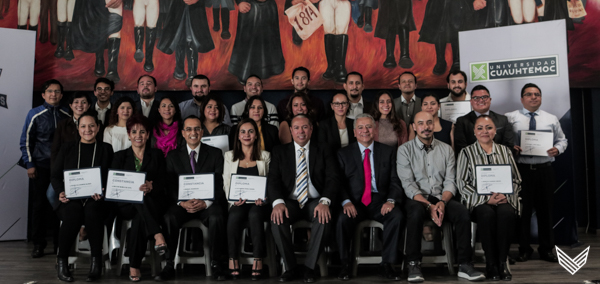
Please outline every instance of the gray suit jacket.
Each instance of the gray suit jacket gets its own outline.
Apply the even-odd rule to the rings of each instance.
[[[402,97],[399,97],[395,99],[394,98],[394,102],[395,110],[400,119],[404,120],[408,128],[410,124],[411,124],[415,114],[421,111],[422,98],[418,97],[415,94],[414,110],[408,121],[404,119],[404,115],[402,109]]]

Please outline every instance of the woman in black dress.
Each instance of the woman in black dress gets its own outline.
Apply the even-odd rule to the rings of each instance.
[[[450,145],[454,148],[454,124],[450,121],[443,119],[439,117],[440,104],[439,100],[434,94],[429,94],[422,98],[422,111],[432,114],[434,121],[434,138]],[[409,140],[412,140],[415,136],[414,131],[411,124],[409,134],[410,135]]]

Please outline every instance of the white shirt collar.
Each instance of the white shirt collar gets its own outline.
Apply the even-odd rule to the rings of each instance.
[[[374,142],[373,142],[367,147],[366,148],[363,144],[359,143],[358,143],[361,154],[367,149],[369,149],[371,154],[373,153],[374,146]]]
[[[294,141],[293,144],[294,142],[295,151],[297,155],[298,150],[300,150],[300,148],[304,148],[305,149],[305,153],[307,153],[310,145],[310,139],[307,144],[302,147]]]
[[[401,95],[401,102],[407,104],[408,104],[408,103],[404,97],[405,96]],[[415,95],[414,93],[410,100],[411,102],[415,102],[416,101],[415,99]]]
[[[107,107],[103,109],[99,107],[101,106],[98,105],[98,101],[95,105],[95,109],[96,111],[100,111],[112,108],[112,106],[110,102],[109,103]]]
[[[145,108],[152,106],[153,103],[155,99],[154,98],[148,103],[147,103],[142,99],[140,99],[142,107],[146,107]]]
[[[489,115],[490,111],[488,109],[488,111],[484,113],[480,113],[475,111],[473,111],[476,115],[478,117],[485,114],[485,115]]]
[[[200,147],[202,143],[201,143],[195,148],[194,149],[190,148],[189,144],[186,143],[186,144],[188,155],[192,153],[191,152],[192,150],[196,151],[196,155],[195,158],[197,162]]]
[[[362,94],[361,97],[358,103],[352,103],[352,105],[357,105],[357,104],[361,106],[363,106],[364,105],[363,100]]]
[[[530,111],[525,108],[522,109],[522,114],[527,115],[525,116],[529,116]],[[534,112],[535,114],[539,116],[540,109],[539,108],[535,111]]]

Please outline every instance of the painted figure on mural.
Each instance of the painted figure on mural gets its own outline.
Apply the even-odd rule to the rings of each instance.
[[[0,19],[1,21],[4,17],[4,14],[7,14],[10,6],[10,1],[12,0],[0,0]]]
[[[19,0],[18,5],[18,24],[17,29],[26,29],[33,30],[37,32],[37,28],[39,21],[40,10],[41,0]],[[29,27],[28,24],[28,19],[29,21]]]
[[[42,0],[41,3],[40,26],[39,35],[39,39],[41,43],[46,43],[50,37],[51,44],[56,44],[57,40],[57,23],[58,25],[57,16],[57,0]],[[48,22],[50,19],[50,32],[48,29]]]
[[[172,2],[172,0],[159,0],[159,16],[157,22],[157,38],[161,38],[164,24]]]
[[[453,63],[451,69],[460,69],[458,37],[458,32],[470,29],[476,24],[473,20],[474,11],[483,9],[479,0],[429,0],[426,5],[425,13],[423,23],[421,27],[419,41],[429,43],[435,45],[436,61],[432,74],[436,75],[441,75],[445,73],[447,68],[445,57],[445,52],[447,43],[451,44]]]
[[[295,45],[300,46],[303,42],[302,38],[299,36],[294,28],[292,28],[292,40]],[[303,0],[285,0],[284,9],[284,11],[297,4],[303,2]],[[315,4],[320,0],[310,0],[318,9],[318,4]]]
[[[74,59],[74,55],[72,50],[71,35],[71,31],[73,15],[76,0],[58,0],[57,3],[58,41],[57,48],[54,55],[58,58],[64,58],[68,61]]]
[[[394,68],[396,65],[394,54],[396,37],[398,35],[401,53],[398,65],[403,68],[408,69],[414,65],[410,57],[409,48],[409,32],[416,30],[412,7],[412,0],[399,0],[395,1],[382,1],[374,36],[385,40],[386,44],[386,59],[382,65],[387,68]]]
[[[322,77],[326,80],[334,80],[338,83],[344,83],[346,80],[347,72],[345,65],[348,43],[348,29],[351,18],[351,3],[347,0],[321,0],[319,4],[319,10],[323,18],[325,52],[327,60],[327,68]]]
[[[144,69],[147,72],[152,72],[154,69],[153,58],[153,54],[156,38],[156,28],[159,16],[159,0],[135,0],[133,4],[134,32],[134,41],[136,50],[134,54],[134,58],[137,63],[142,62],[145,58]],[[144,45],[144,23],[146,24],[145,33],[145,56],[143,51]]]
[[[356,23],[359,28],[364,28],[365,32],[369,33],[373,31],[372,20],[372,11],[378,9],[378,0],[354,0],[359,2],[358,4],[360,15],[357,20]],[[387,2],[386,0],[381,2]]]
[[[511,12],[508,0],[476,0],[472,3],[475,10],[475,17],[476,25],[472,28],[490,28],[504,26],[511,24]],[[523,1],[530,1],[528,0],[516,0],[520,2]],[[481,5],[484,8],[478,9]]]
[[[513,21],[516,24],[529,23],[533,22],[535,18],[537,5],[536,2],[542,0],[509,0],[509,6]]]
[[[233,0],[205,0],[205,4],[207,8],[212,8],[213,16],[213,30],[217,32],[221,29],[221,25],[222,27],[221,38],[225,40],[230,39],[231,35],[229,31],[230,15],[230,11],[235,10],[235,5]],[[218,20],[221,18],[221,21]]]
[[[239,12],[236,36],[228,68],[229,72],[237,77],[239,82],[243,82],[252,74],[256,75],[263,79],[280,74],[285,70],[285,61],[282,49],[280,35],[277,4],[275,0],[242,0],[238,2]]]
[[[569,16],[567,5],[567,0],[542,0],[543,6],[543,20],[548,21],[554,20],[565,19],[566,21],[566,26],[567,30],[574,30],[574,26],[573,21]],[[568,0],[573,3],[575,0]]]
[[[108,71],[105,77],[116,83],[120,81],[118,73],[118,58],[120,49],[123,5],[122,0],[80,0],[75,3],[73,15],[72,29],[67,36],[67,41],[66,50],[69,50],[69,40],[72,40],[72,48],[75,50],[80,50],[87,53],[95,53],[96,57],[95,64],[94,73],[97,77],[101,77],[105,74],[104,51],[108,47]]]
[[[157,48],[167,54],[175,53],[176,64],[173,77],[178,80],[182,80],[186,79],[186,74],[184,68],[184,60],[187,56],[188,70],[186,85],[190,86],[193,77],[197,74],[198,62],[198,53],[207,53],[215,48],[209,29],[204,3],[197,0],[173,0],[171,4],[170,10],[165,21],[163,34],[158,43]]]

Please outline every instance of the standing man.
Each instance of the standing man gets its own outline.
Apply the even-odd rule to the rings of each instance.
[[[210,80],[207,76],[200,74],[201,75],[196,75],[192,78],[192,82],[190,88],[193,98],[189,100],[184,101],[179,104],[182,120],[189,116],[193,115],[197,117],[203,117],[200,107],[203,97],[208,95],[210,92]],[[225,107],[225,111],[223,123],[231,126],[232,124],[229,112]]]
[[[70,116],[66,110],[59,105],[63,92],[63,86],[59,81],[52,79],[44,83],[42,96],[45,101],[42,105],[30,110],[27,115],[20,140],[20,147],[22,154],[20,164],[25,167],[32,186],[29,193],[29,200],[31,224],[31,238],[34,244],[34,248],[31,257],[36,258],[44,256],[44,250],[46,246],[46,227],[51,223],[57,237],[59,225],[58,221],[46,197],[46,192],[50,183],[50,156],[54,133],[58,122]],[[55,238],[55,249],[58,245],[57,238]]]
[[[538,221],[538,236],[539,244],[538,251],[541,259],[551,262],[558,261],[552,250],[555,246],[554,241],[552,212],[554,203],[553,193],[556,188],[554,171],[552,165],[556,157],[566,150],[568,142],[563,132],[557,117],[540,109],[542,101],[542,91],[536,84],[528,83],[521,89],[521,101],[524,109],[506,113],[509,122],[512,126],[516,137],[514,149],[519,153],[523,150],[520,146],[520,130],[535,130],[553,132],[553,147],[547,150],[548,157],[516,155],[517,165],[522,178],[522,189],[521,193],[522,203],[520,244],[518,261],[527,261],[531,256],[533,250],[530,246],[530,227],[532,211],[535,209]]]
[[[96,80],[94,87],[94,94],[97,99],[95,106],[95,110],[96,110],[98,114],[98,119],[103,123],[101,124],[106,125],[107,113],[110,117],[110,110],[112,106],[110,100],[114,92],[114,82],[106,78],[102,77]]]
[[[476,270],[471,262],[472,257],[471,238],[471,223],[469,212],[464,205],[452,198],[456,194],[455,177],[455,158],[451,146],[438,140],[433,137],[434,126],[433,115],[423,111],[415,115],[413,125],[417,137],[399,147],[397,157],[397,171],[407,197],[406,204],[407,220],[406,255],[408,263],[408,282],[423,282],[424,280],[420,265],[422,256],[421,249],[421,242],[424,219],[431,219],[439,228],[445,219],[453,224],[456,240],[459,268],[458,277],[473,281],[486,279],[484,274]]]
[[[155,280],[160,281],[171,279],[175,276],[174,260],[179,237],[179,231],[183,224],[194,219],[199,219],[209,228],[209,240],[203,240],[210,241],[213,279],[221,281],[225,279],[225,274],[221,271],[220,258],[226,254],[225,246],[226,242],[226,223],[222,209],[223,204],[228,204],[223,189],[223,155],[221,150],[202,143],[201,140],[203,133],[201,121],[197,116],[190,116],[184,120],[182,132],[186,145],[170,152],[167,157],[166,164],[167,175],[171,186],[168,190],[169,202],[170,206],[165,215],[165,222],[168,233],[166,238],[169,249],[166,254],[166,265]],[[182,174],[201,174],[203,173],[214,173],[214,201],[193,199],[186,201],[178,201],[179,180],[178,176]]]
[[[343,86],[347,93],[351,105],[348,113],[347,117],[354,119],[358,114],[365,113],[369,113],[372,105],[368,102],[364,102],[362,95],[364,89],[363,78],[361,74],[357,72],[352,72],[348,74],[346,81]]]
[[[300,66],[293,70],[291,82],[294,88],[294,93],[301,92],[306,94],[310,101],[310,107],[314,113],[314,117],[319,121],[325,118],[325,108],[322,100],[319,98],[311,94],[308,87],[310,80],[310,72],[307,68]],[[277,110],[279,118],[281,121],[285,120],[288,114],[287,108],[287,104],[293,93],[287,96],[280,101],[277,106]]]
[[[354,132],[358,142],[353,143],[338,151],[338,160],[346,179],[341,191],[343,209],[339,216],[336,226],[336,238],[342,263],[342,269],[337,279],[349,280],[351,263],[350,242],[353,238],[356,225],[365,219],[372,219],[384,224],[383,235],[382,262],[380,266],[380,274],[385,278],[399,281],[401,276],[391,267],[397,262],[398,244],[400,237],[401,226],[404,218],[401,209],[404,193],[396,171],[396,152],[394,148],[374,141],[375,122],[372,116],[368,114],[359,114],[354,122]]]
[[[447,97],[440,99],[440,103],[447,102],[460,101],[471,100],[471,95],[466,92],[467,81],[467,77],[465,73],[461,70],[455,69],[448,74],[446,79],[450,93]]]
[[[273,200],[273,209],[271,217],[271,227],[275,242],[285,264],[285,271],[278,281],[283,282],[293,281],[296,262],[290,229],[291,225],[300,220],[306,220],[311,222],[311,235],[305,262],[304,282],[310,283],[315,281],[314,269],[320,254],[323,250],[331,225],[331,215],[329,207],[336,198],[340,180],[338,176],[338,165],[334,154],[326,144],[310,143],[313,127],[309,118],[305,115],[297,115],[292,119],[290,129],[294,142],[274,147],[272,154],[272,158],[269,172],[267,188],[269,198]]]
[[[231,120],[233,124],[237,124],[241,119],[247,101],[250,97],[255,96],[260,96],[262,94],[263,90],[262,82],[261,78],[256,75],[250,75],[247,79],[245,84],[243,88],[246,95],[245,99],[235,104],[231,108]],[[265,101],[267,108],[267,113],[266,117],[268,122],[274,126],[279,127],[279,120],[277,114],[277,110],[275,106],[269,102]]]
[[[415,114],[421,111],[422,99],[415,96],[415,91],[417,87],[417,78],[413,73],[409,71],[404,71],[398,78],[398,87],[402,93],[401,97],[394,99],[395,110],[399,117],[405,121],[406,125],[410,125],[412,121]]]
[[[472,97],[470,101],[473,110],[467,114],[458,118],[455,125],[454,138],[455,148],[455,152],[457,156],[463,148],[476,142],[476,138],[473,131],[475,122],[478,117],[483,114],[489,115],[495,125],[497,130],[494,139],[495,143],[504,145],[512,149],[514,145],[515,137],[512,127],[506,116],[490,111],[491,99],[489,91],[484,85],[476,85],[472,91]]]
[[[136,103],[136,107],[138,111],[142,113],[146,117],[148,117],[151,122],[155,122],[159,115],[158,110],[160,102],[157,100],[155,100],[155,96],[157,87],[156,79],[152,76],[147,74],[142,76],[138,79],[137,90],[140,99]]]

